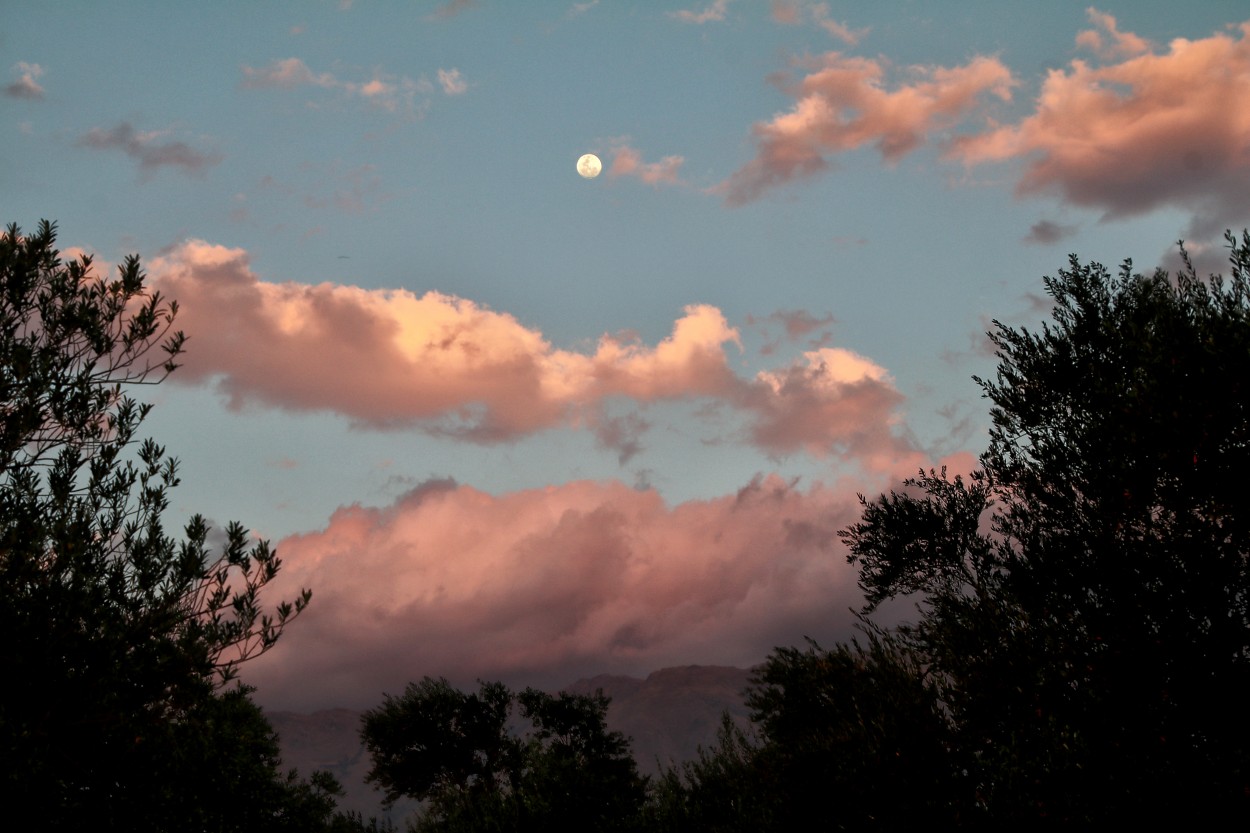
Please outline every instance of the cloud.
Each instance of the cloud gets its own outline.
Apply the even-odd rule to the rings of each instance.
[[[167,131],[138,132],[130,123],[122,122],[110,129],[94,128],[75,141],[76,146],[102,150],[120,150],[138,162],[141,174],[149,175],[162,167],[181,168],[185,173],[198,174],[220,162],[222,158],[220,154],[202,152],[181,141],[160,141]]]
[[[634,177],[653,186],[680,184],[679,171],[684,161],[683,156],[673,155],[663,157],[659,162],[643,163],[641,153],[627,144],[617,144],[610,149],[611,161],[606,174],[611,178],[624,177]]]
[[[1092,51],[1104,58],[1129,57],[1151,52],[1152,46],[1149,41],[1131,33],[1120,32],[1115,18],[1091,7],[1086,10],[1089,19],[1104,32],[1095,29],[1082,31],[1076,37],[1076,44]]]
[[[447,20],[455,17],[464,11],[476,5],[474,0],[448,0],[429,15],[427,16],[427,20]]]
[[[668,16],[686,23],[697,24],[723,21],[725,17],[729,0],[715,0],[711,4],[701,11],[680,10],[668,12]]]
[[[336,91],[361,99],[378,108],[393,113],[419,114],[423,109],[415,104],[417,95],[426,95],[434,91],[434,85],[426,78],[413,79],[407,76],[394,76],[377,70],[368,80],[347,80],[328,72],[314,72],[300,58],[274,59],[264,67],[241,66],[243,78],[239,86],[244,89],[280,89],[289,90],[307,86]],[[445,71],[440,69],[438,73],[439,80],[448,96],[463,92],[466,88],[458,70]]]
[[[909,74],[915,79],[889,90],[885,83],[886,67],[881,60],[845,56],[835,51],[820,57],[814,70],[786,90],[798,100],[792,110],[753,126],[757,147],[756,156],[713,191],[723,194],[727,205],[736,206],[752,201],[770,189],[816,175],[830,166],[826,157],[872,144],[887,162],[893,163],[920,146],[933,131],[953,126],[975,109],[986,93],[1007,101],[1016,82],[1009,70],[995,58],[977,57],[961,67],[910,67]]]
[[[785,25],[798,25],[802,23],[805,11],[811,21],[834,37],[849,45],[855,45],[871,30],[867,28],[854,30],[845,24],[829,18],[830,8],[827,2],[804,3],[799,0],[773,0],[771,7],[771,14],[773,21]]]
[[[454,68],[450,70],[445,70],[440,68],[437,72],[438,81],[445,94],[450,96],[463,94],[467,89],[467,84],[463,79],[459,70]]]
[[[1024,239],[1025,243],[1046,244],[1053,244],[1076,233],[1078,227],[1071,225],[1063,225],[1047,220],[1041,220],[1031,226],[1029,233]]]
[[[760,661],[774,645],[794,643],[806,633],[823,639],[849,635],[852,618],[847,609],[859,603],[855,570],[848,566],[836,530],[859,517],[854,493],[817,485],[804,489],[774,476],[758,477],[734,494],[668,506],[654,490],[632,488],[619,482],[575,482],[495,496],[448,480],[426,482],[384,508],[342,507],[321,531],[289,537],[276,545],[284,569],[266,592],[271,600],[292,596],[300,586],[314,589],[313,605],[270,654],[245,666],[245,681],[258,685],[264,702],[288,708],[371,704],[424,674],[445,675],[464,684],[478,676],[559,685],[593,672],[637,673],[688,661],[746,665]]]
[[[574,3],[567,12],[567,17],[571,18],[582,15],[599,4],[599,0],[588,0],[588,2]]]
[[[19,79],[4,87],[5,94],[10,97],[34,100],[43,99],[45,91],[43,87],[35,80],[43,75],[44,71],[40,65],[35,63],[18,62],[13,68]]]
[[[155,284],[180,304],[179,324],[191,338],[184,368],[175,376],[185,382],[210,382],[226,395],[232,408],[255,404],[292,410],[335,412],[371,429],[414,427],[434,434],[479,443],[507,442],[555,426],[592,427],[601,445],[614,447],[627,461],[646,422],[604,414],[608,402],[637,406],[666,401],[713,401],[729,408],[745,422],[739,438],[773,454],[855,455],[878,468],[914,453],[914,449],[891,432],[902,397],[884,369],[847,349],[825,348],[807,352],[786,367],[745,377],[731,369],[725,345],[742,346],[739,333],[714,306],[690,305],[674,323],[671,334],[652,347],[626,335],[602,335],[591,350],[561,350],[511,316],[434,290],[419,296],[404,290],[369,290],[351,286],[263,282],[251,271],[246,252],[192,239],[148,263]]]
[[[1028,161],[1015,189],[1019,195],[1057,194],[1066,203],[1101,210],[1105,221],[1126,218],[1165,208],[1178,208],[1191,213],[1189,234],[1208,237],[1228,226],[1246,223],[1250,215],[1250,117],[1230,103],[1250,100],[1250,22],[1200,40],[1175,39],[1162,54],[1150,51],[1147,42],[1116,30],[1113,18],[1092,11],[1091,16],[1109,34],[1111,45],[1087,36],[1082,42],[1107,54],[1130,55],[1122,61],[1099,65],[1080,60],[1048,73],[1031,114],[1019,121],[955,140],[947,155],[971,165],[1019,159]]]
[[[340,84],[330,73],[314,74],[301,59],[291,58],[273,60],[268,66],[255,68],[244,65],[242,69],[244,79],[241,85],[244,89],[254,89],[269,88],[290,89],[301,86],[310,85],[332,88]]]

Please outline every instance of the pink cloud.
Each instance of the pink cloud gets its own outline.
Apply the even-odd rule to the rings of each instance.
[[[244,89],[291,89],[308,86],[337,91],[360,98],[374,106],[389,112],[401,112],[416,116],[422,109],[416,105],[416,97],[434,92],[433,84],[424,77],[415,80],[406,76],[393,76],[377,71],[372,78],[362,81],[346,80],[328,72],[314,72],[299,58],[274,59],[264,67],[241,66],[243,78],[239,85]],[[447,95],[456,94],[452,89],[462,92],[464,83],[457,70],[439,70],[439,79]]]
[[[849,45],[855,45],[869,32],[868,28],[854,30],[845,24],[830,18],[830,8],[827,2],[806,3],[795,0],[773,0],[771,7],[771,14],[773,21],[785,25],[798,25],[803,23],[804,11],[814,24],[824,29],[831,35]]]
[[[626,176],[638,178],[645,183],[654,186],[676,184],[680,182],[679,171],[685,159],[681,156],[674,155],[664,157],[658,162],[645,163],[639,151],[625,144],[618,144],[610,149],[612,160],[607,172],[608,176],[614,178]]]
[[[1151,51],[1152,47],[1149,41],[1134,34],[1119,31],[1116,18],[1090,7],[1086,10],[1089,18],[1102,32],[1097,29],[1081,31],[1076,37],[1077,45],[1084,47],[1103,57],[1121,57],[1138,55]]]
[[[445,94],[450,96],[462,94],[467,91],[468,86],[458,69],[445,70],[440,68],[437,72],[437,76],[439,83]]]
[[[713,2],[701,11],[683,10],[668,12],[669,16],[682,22],[696,24],[702,24],[712,22],[720,22],[724,20],[729,0],[713,0]]]
[[[855,571],[848,566],[835,531],[858,517],[854,493],[818,486],[803,489],[770,475],[753,481],[734,495],[668,506],[655,491],[632,489],[618,482],[577,482],[495,496],[450,481],[428,482],[383,508],[339,508],[323,531],[290,537],[277,544],[284,568],[269,592],[275,600],[305,586],[314,589],[313,607],[287,631],[277,649],[246,667],[246,681],[258,685],[264,701],[290,707],[370,704],[423,674],[444,675],[466,683],[478,676],[562,685],[588,672],[645,672],[661,666],[689,662],[748,664],[759,661],[774,645],[794,643],[807,633],[822,638],[849,634],[849,608],[858,602]]]
[[[760,197],[766,190],[817,174],[828,167],[827,157],[872,144],[887,162],[893,163],[920,146],[933,131],[952,127],[976,108],[986,93],[1007,101],[1016,82],[1008,69],[995,58],[979,57],[959,67],[914,67],[909,70],[916,80],[888,89],[885,83],[886,66],[879,60],[846,56],[831,51],[820,58],[817,68],[787,90],[798,100],[792,110],[752,127],[757,141],[757,155],[717,188],[729,205],[741,205]]]
[[[561,350],[510,315],[434,291],[419,296],[403,290],[369,290],[351,286],[263,282],[250,269],[247,252],[192,239],[149,263],[156,286],[180,303],[179,325],[191,336],[185,366],[175,377],[184,382],[209,382],[223,392],[234,409],[251,403],[293,410],[331,411],[373,428],[410,427],[475,442],[505,442],[554,426],[589,426],[601,444],[615,448],[625,460],[635,451],[645,420],[603,415],[608,400],[643,406],[653,402],[709,400],[729,407],[745,421],[740,437],[772,454],[851,455],[878,469],[915,452],[891,432],[902,398],[884,369],[848,350],[828,347],[806,353],[789,366],[746,378],[731,369],[725,345],[742,346],[739,333],[714,306],[690,305],[674,323],[671,334],[652,347],[626,335],[602,335],[592,350]]]
[[[1148,42],[1117,30],[1113,18],[1091,11],[1091,17],[1110,35],[1110,45],[1097,33],[1083,33],[1081,43],[1105,54],[1130,55],[1120,62],[1096,66],[1080,59],[1047,75],[1032,114],[1015,124],[1005,125],[955,141],[947,154],[970,165],[1024,158],[1028,164],[1016,188],[1021,196],[1055,192],[1068,203],[1102,210],[1108,221],[1143,214],[1166,206],[1191,212],[1191,234],[1204,236],[1247,220],[1250,210],[1250,114],[1230,103],[1250,100],[1250,23],[1199,40],[1175,39],[1161,55],[1150,50]]]

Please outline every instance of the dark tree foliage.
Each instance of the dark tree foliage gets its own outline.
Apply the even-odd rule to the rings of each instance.
[[[207,522],[194,516],[178,541],[163,526],[169,490],[178,484],[177,462],[152,440],[138,441],[138,431],[151,406],[134,401],[129,390],[159,382],[175,369],[187,339],[172,328],[178,306],[146,288],[137,257],[128,258],[113,281],[95,274],[89,257],[63,261],[55,248],[55,227],[46,221],[30,236],[11,225],[0,237],[0,627],[6,683],[0,690],[0,790],[10,806],[38,807],[46,827],[155,827],[165,805],[182,804],[188,795],[172,779],[201,727],[215,744],[231,732],[219,726],[223,713],[246,717],[247,707],[215,693],[241,662],[273,646],[286,623],[308,603],[308,591],[265,614],[258,593],[276,574],[281,563],[266,543],[252,543],[242,526],[230,524],[220,551],[210,552]]]
[[[415,829],[429,831],[604,831],[635,829],[645,790],[645,780],[638,775],[626,737],[606,729],[606,696],[550,695],[530,688],[516,695],[500,683],[482,683],[477,694],[458,691],[445,680],[427,678],[409,685],[401,698],[387,695],[383,704],[362,716],[362,738],[374,761],[368,778],[385,792],[388,803],[406,795],[426,802]],[[514,732],[514,705],[529,730]]]
[[[863,520],[844,532],[870,605],[911,592],[923,594],[920,620],[900,632],[938,687],[956,738],[952,749],[969,775],[969,795],[987,825],[1046,822],[1079,825],[1129,820],[1180,821],[1250,817],[1250,570],[1250,521],[1244,481],[1250,463],[1250,235],[1230,236],[1231,278],[1202,280],[1188,264],[1177,274],[1135,275],[1127,261],[1115,278],[1099,265],[1076,260],[1045,284],[1054,301],[1053,321],[1037,332],[1001,325],[991,333],[1000,362],[994,379],[978,380],[992,404],[993,429],[979,470],[968,481],[932,471],[908,482],[906,490],[866,502]]]
[[[949,758],[949,734],[933,688],[912,655],[888,634],[866,626],[866,644],[854,642],[826,650],[811,642],[807,649],[779,648],[754,673],[747,700],[757,739],[753,741],[726,716],[715,748],[702,751],[699,759],[666,772],[652,798],[652,810],[659,830],[739,831],[787,831],[811,828],[817,818],[820,829],[858,831],[906,829],[925,820],[958,815],[953,803],[955,780]]]

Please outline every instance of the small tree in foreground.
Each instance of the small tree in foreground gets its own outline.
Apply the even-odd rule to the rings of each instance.
[[[265,542],[251,542],[242,526],[230,524],[220,551],[210,551],[208,524],[198,515],[189,521],[179,542],[163,526],[169,490],[178,484],[177,461],[150,439],[138,444],[138,430],[150,408],[129,395],[136,386],[157,384],[176,368],[187,339],[172,328],[178,305],[147,289],[137,256],[128,258],[113,281],[95,274],[89,256],[63,262],[55,248],[55,225],[44,221],[33,235],[25,235],[13,224],[0,237],[0,626],[7,683],[0,689],[0,783],[9,806],[32,807],[48,828],[148,827],[188,795],[178,768],[186,731],[213,710],[217,724],[227,702],[209,708],[216,688],[232,677],[239,663],[272,647],[285,625],[308,604],[309,590],[267,614],[260,605],[259,592],[276,574],[281,563]]]

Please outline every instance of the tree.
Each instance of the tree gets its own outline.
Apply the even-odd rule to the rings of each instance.
[[[1243,705],[1250,680],[1250,522],[1243,483],[1250,459],[1250,235],[1228,236],[1232,278],[1199,279],[1186,257],[1179,274],[1136,275],[1127,261],[1114,279],[1101,265],[1072,259],[1046,286],[1054,301],[1053,321],[1036,333],[994,322],[999,369],[993,379],[977,380],[992,403],[990,445],[970,479],[930,471],[865,505],[863,519],[843,532],[871,609],[886,598],[920,593],[919,620],[898,633],[935,683],[953,732],[952,752],[987,825],[1184,820],[1250,818],[1250,714]]]
[[[478,694],[460,692],[443,679],[425,678],[419,683],[410,683],[401,697],[386,696],[383,705],[362,715],[362,738],[374,762],[368,779],[384,790],[388,804],[405,795],[427,803],[416,829],[433,831],[624,830],[635,822],[644,797],[645,781],[638,774],[625,737],[606,728],[607,697],[544,693],[531,688],[516,695],[500,683],[481,683]],[[511,728],[514,704],[531,729],[517,735]]]
[[[932,686],[912,654],[889,633],[865,625],[866,641],[838,645],[828,651],[811,642],[806,649],[779,648],[754,672],[747,699],[756,738],[753,742],[726,714],[716,745],[695,760],[665,773],[649,807],[656,830],[731,831],[787,831],[812,827],[815,818],[823,830],[899,830],[932,823],[935,818],[956,817],[957,780],[949,758],[949,733]]]
[[[178,484],[177,461],[152,440],[138,441],[138,431],[151,406],[135,402],[129,391],[159,382],[175,370],[187,338],[172,328],[178,305],[147,289],[138,257],[127,258],[114,281],[95,275],[89,256],[63,261],[55,248],[56,226],[45,221],[29,236],[12,224],[0,238],[0,633],[4,634],[3,663],[9,680],[0,693],[0,758],[3,762],[3,798],[42,810],[49,827],[151,827],[170,788],[167,768],[204,710],[228,706],[213,693],[233,676],[238,664],[272,647],[285,625],[309,603],[308,590],[266,614],[260,605],[259,592],[277,573],[281,562],[266,542],[252,542],[238,523],[227,526],[225,546],[214,555],[208,547],[209,525],[197,515],[185,525],[183,541],[174,541],[163,525],[169,490]]]

